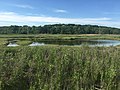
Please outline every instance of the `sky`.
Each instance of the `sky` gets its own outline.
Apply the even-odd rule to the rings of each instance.
[[[50,24],[79,24],[86,25],[84,24],[98,25],[102,26],[115,27],[120,28],[120,0],[0,0],[0,26],[19,25],[31,25],[29,26],[37,25],[35,26]]]

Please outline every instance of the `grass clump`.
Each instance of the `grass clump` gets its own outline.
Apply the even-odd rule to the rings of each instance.
[[[23,46],[28,45],[32,43],[32,41],[22,40],[18,40],[16,43],[19,45]]]

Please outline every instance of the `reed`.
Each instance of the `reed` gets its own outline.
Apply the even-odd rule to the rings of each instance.
[[[112,47],[92,47],[84,46],[80,47],[56,46],[43,46],[39,47],[21,47],[11,48],[3,47],[5,48],[0,48],[0,84],[0,90],[100,90],[98,89],[105,90],[120,90],[120,48]]]

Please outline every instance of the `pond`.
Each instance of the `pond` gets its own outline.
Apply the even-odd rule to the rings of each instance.
[[[43,40],[41,41],[36,41],[39,43],[43,43],[44,45],[47,44],[59,45],[72,46],[79,46],[83,45],[94,46],[115,46],[120,45],[120,41],[116,40]]]
[[[27,46],[42,46],[48,44],[46,45],[50,44],[48,45],[52,44],[50,45],[56,45],[71,46],[79,46],[83,45],[94,46],[115,46],[120,45],[120,41],[116,40],[44,40],[40,41],[35,41],[29,45]],[[11,47],[13,47],[20,46],[14,42],[15,43],[10,43],[6,46]]]

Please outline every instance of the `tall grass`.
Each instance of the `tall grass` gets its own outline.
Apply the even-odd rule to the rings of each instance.
[[[120,90],[120,50],[119,48],[111,47],[107,48],[103,47],[86,47],[88,46],[82,47],[65,47],[59,46],[61,47],[51,46],[43,46],[41,47],[27,47],[7,48],[0,48],[0,90],[96,90],[100,89],[105,90]]]

